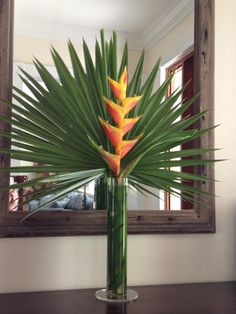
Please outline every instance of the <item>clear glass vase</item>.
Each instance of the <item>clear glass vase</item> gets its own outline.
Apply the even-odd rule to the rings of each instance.
[[[103,192],[103,197],[101,202],[108,211],[107,222],[107,288],[96,292],[96,297],[101,300],[109,302],[130,302],[138,298],[138,293],[127,288],[127,188],[128,182],[126,178],[107,177],[100,181],[101,187],[97,190]]]

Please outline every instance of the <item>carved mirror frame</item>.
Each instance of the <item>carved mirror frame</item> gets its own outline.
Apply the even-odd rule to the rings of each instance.
[[[39,212],[32,216],[24,222],[20,223],[23,212],[8,212],[8,193],[0,191],[0,237],[21,237],[44,236],[87,235],[106,234],[106,211],[79,211],[73,212],[47,211]],[[195,48],[195,91],[202,91],[199,100],[199,106],[201,110],[207,109],[208,111],[201,120],[201,126],[208,127],[214,125],[214,6],[214,0],[195,0]],[[128,211],[128,217],[129,225],[128,230],[130,234],[171,233],[204,233],[215,232],[215,209],[214,198],[206,199],[210,205],[208,208],[202,207],[186,210],[171,211],[149,210],[136,210]],[[13,22],[14,0],[0,0],[0,98],[11,101],[12,68],[13,62],[12,54],[13,50]],[[212,132],[201,137],[201,145],[214,147],[214,134]],[[200,168],[200,174],[204,176],[209,176],[214,180],[214,167],[211,165],[207,165]],[[9,156],[0,154],[0,168],[9,166],[10,162]],[[214,182],[207,181],[202,183],[202,188],[207,191],[214,193]],[[0,113],[8,116],[12,113],[0,103]],[[0,182],[7,183],[9,180],[9,174],[4,174],[0,173]],[[0,138],[0,146],[10,147],[10,143],[8,139]],[[0,122],[0,130],[10,130],[10,125]]]

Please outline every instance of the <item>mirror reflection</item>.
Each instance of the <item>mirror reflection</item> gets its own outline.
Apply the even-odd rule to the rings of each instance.
[[[94,47],[95,38],[99,36],[99,30],[103,28],[108,38],[113,30],[117,31],[118,39],[118,47],[122,48],[127,39],[129,44],[129,72],[131,77],[141,51],[144,47],[146,51],[146,62],[144,72],[149,73],[156,59],[161,55],[161,70],[156,82],[157,86],[164,80],[167,73],[174,72],[173,89],[183,85],[188,67],[186,66],[188,58],[192,57],[193,48],[194,28],[193,0],[132,0],[128,1],[88,0],[69,0],[65,1],[43,0],[37,2],[29,0],[15,0],[14,60],[14,85],[31,96],[31,92],[19,78],[17,69],[19,66],[30,74],[43,86],[43,82],[32,63],[32,57],[38,58],[56,78],[57,76],[50,53],[50,46],[54,46],[67,63],[67,67],[71,67],[67,46],[67,40],[70,39],[76,47],[79,54],[82,55],[82,37],[88,42],[90,50]],[[144,195],[137,191],[129,190],[128,197],[128,209],[168,210],[172,209],[176,210],[181,208],[183,204],[179,198],[170,196],[165,193],[153,189],[153,193],[159,197]],[[94,195],[95,181],[46,206],[45,209],[59,210],[94,209]],[[32,201],[27,205],[21,203],[27,199],[27,194],[40,188],[36,185],[29,188],[9,191],[9,211],[26,211],[36,209],[44,200],[40,199]],[[11,183],[22,182],[34,178],[35,174],[27,173],[13,173],[10,178]],[[28,166],[29,162],[12,159],[11,166]],[[49,173],[41,173],[37,175],[47,176]],[[122,57],[118,56],[118,63]],[[192,72],[188,79],[193,75],[193,67]],[[35,162],[35,166],[41,164]]]

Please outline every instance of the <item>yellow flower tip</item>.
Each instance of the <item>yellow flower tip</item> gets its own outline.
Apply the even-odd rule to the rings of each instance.
[[[121,129],[122,129],[124,135],[132,129],[137,122],[142,117],[140,114],[140,116],[133,118],[123,119],[119,125],[117,126]]]
[[[116,98],[120,100],[122,102],[126,97],[126,92],[128,81],[128,76],[126,67],[125,67],[120,77],[119,82],[118,82],[114,80],[109,77],[108,78],[108,79],[110,86],[111,89]]]
[[[103,95],[103,100],[105,103],[109,101],[109,99],[104,96]]]
[[[100,117],[98,117],[102,127],[106,135],[113,146],[116,147],[122,140],[123,135],[123,131],[120,129],[111,125]]]
[[[123,91],[126,93],[127,86],[128,82],[128,75],[126,66],[125,66],[123,71],[120,77],[119,82],[120,85]]]
[[[109,77],[108,78],[109,84],[111,89],[113,93],[117,99],[121,99],[119,98],[122,97],[122,89],[119,83]]]
[[[109,112],[115,122],[115,123],[119,124],[124,118],[125,113],[125,109],[122,107],[116,104],[110,100],[105,97],[104,96],[104,101]]]
[[[100,150],[101,155],[106,163],[107,163],[110,169],[111,169],[115,176],[118,176],[120,172],[120,156],[113,154],[112,154],[108,152],[102,148]]]
[[[131,150],[140,138],[142,135],[142,134],[140,135],[134,139],[133,140],[121,141],[116,147],[116,154],[120,156],[121,159]]]
[[[102,125],[106,123],[105,119],[104,121],[99,115],[98,117],[99,121],[102,126],[104,126]]]
[[[136,106],[139,101],[142,97],[143,96],[137,96],[133,97],[128,97],[123,100],[121,104],[124,109],[125,109],[126,113],[126,114]]]

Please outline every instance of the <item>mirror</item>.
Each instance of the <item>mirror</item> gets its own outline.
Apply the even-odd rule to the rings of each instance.
[[[70,69],[71,67],[68,53],[67,42],[68,38],[75,44],[78,51],[82,51],[82,37],[88,43],[92,50],[95,44],[95,38],[99,36],[99,29],[104,28],[108,37],[113,29],[118,32],[118,42],[120,54],[119,59],[121,59],[121,50],[127,38],[129,45],[129,74],[131,78],[141,50],[145,47],[146,51],[146,63],[144,71],[144,76],[148,74],[157,58],[162,54],[161,75],[156,82],[157,86],[164,80],[167,68],[178,58],[184,58],[194,44],[194,5],[193,0],[184,1],[180,0],[149,0],[148,4],[143,0],[122,2],[118,1],[99,0],[79,1],[61,1],[59,6],[56,0],[46,0],[35,3],[29,0],[15,0],[14,54],[13,63],[13,84],[31,96],[33,95],[17,74],[19,66],[29,73],[41,84],[43,83],[32,62],[33,56],[39,59],[47,68],[53,76],[57,78],[57,73],[50,52],[50,45],[54,46],[60,53]],[[89,185],[45,207],[45,209],[73,210],[86,208],[94,209],[94,182]],[[128,195],[129,203],[127,207],[131,210],[156,210],[168,208],[165,203],[166,196],[163,192],[153,189],[152,192],[162,199],[149,195],[144,195],[137,191],[129,190]],[[27,198],[27,193],[37,189],[37,185],[31,188],[10,191],[9,211],[14,211],[18,210],[23,211],[34,210],[46,197],[30,202],[29,206],[16,204],[18,198],[20,203]],[[11,175],[11,182],[22,182],[34,178],[35,174],[15,173]],[[171,205],[169,209],[181,210],[181,200],[177,197],[169,196]],[[28,162],[16,160],[11,160],[11,166],[28,166]],[[184,83],[181,76],[179,79],[179,84],[176,88]]]
[[[0,190],[0,237],[29,236],[42,236],[96,234],[104,234],[106,231],[106,211],[79,211],[79,215],[71,211],[66,213],[58,211],[52,214],[48,211],[43,213],[41,211],[22,223],[18,223],[25,214],[19,211],[12,213],[8,211],[8,206],[9,194]],[[194,58],[195,68],[195,91],[201,90],[201,95],[199,99],[199,105],[202,110],[208,109],[208,114],[205,115],[201,122],[204,127],[213,126],[213,100],[214,88],[213,84],[214,54],[214,1],[210,0],[196,0],[194,12],[195,20],[195,31],[194,38],[195,54]],[[211,198],[209,208],[195,207],[191,210],[166,211],[144,210],[131,210],[128,215],[130,233],[173,233],[214,232],[215,228],[214,215],[214,200]],[[2,99],[11,100],[12,55],[13,6],[14,1],[0,0],[0,91]],[[200,172],[203,176],[207,174],[214,178],[214,172],[211,166],[201,167]],[[213,144],[213,132],[207,136],[201,139],[201,144],[209,145]],[[1,167],[7,167],[10,161],[7,155],[1,153],[0,158]],[[204,182],[202,188],[207,191],[214,192],[214,184],[211,182]],[[0,108],[0,113],[6,116],[10,115],[9,109],[1,103]],[[31,46],[28,54],[29,60],[22,63],[28,64],[32,58],[33,49],[36,48],[36,44]],[[40,50],[42,44],[38,44],[37,51],[40,51],[40,59],[44,58],[44,53],[48,52],[48,48]],[[9,180],[9,176],[0,172],[0,181],[6,184]],[[10,143],[7,139],[0,138],[0,144],[4,147],[9,147]],[[172,3],[174,8],[178,3],[186,3],[186,1],[160,1],[160,3]],[[9,130],[9,124],[1,121],[1,130]],[[169,55],[163,53],[164,58],[162,62],[166,62],[171,59]],[[149,47],[158,57],[161,53]],[[148,32],[146,45],[148,48],[148,39],[152,39]],[[141,41],[136,37],[134,44]],[[146,66],[148,71],[150,58]],[[25,42],[21,41],[22,50]],[[138,54],[134,48],[134,56]],[[38,29],[38,35],[43,29]],[[14,58],[16,63],[21,61]],[[188,41],[186,48],[190,46]],[[62,49],[60,45],[56,48]],[[156,1],[149,1],[155,4]],[[132,18],[131,13],[128,17]],[[166,30],[169,28],[162,27]],[[174,16],[170,16],[172,20]],[[16,50],[14,53],[16,57]],[[20,30],[23,31],[24,27]]]

